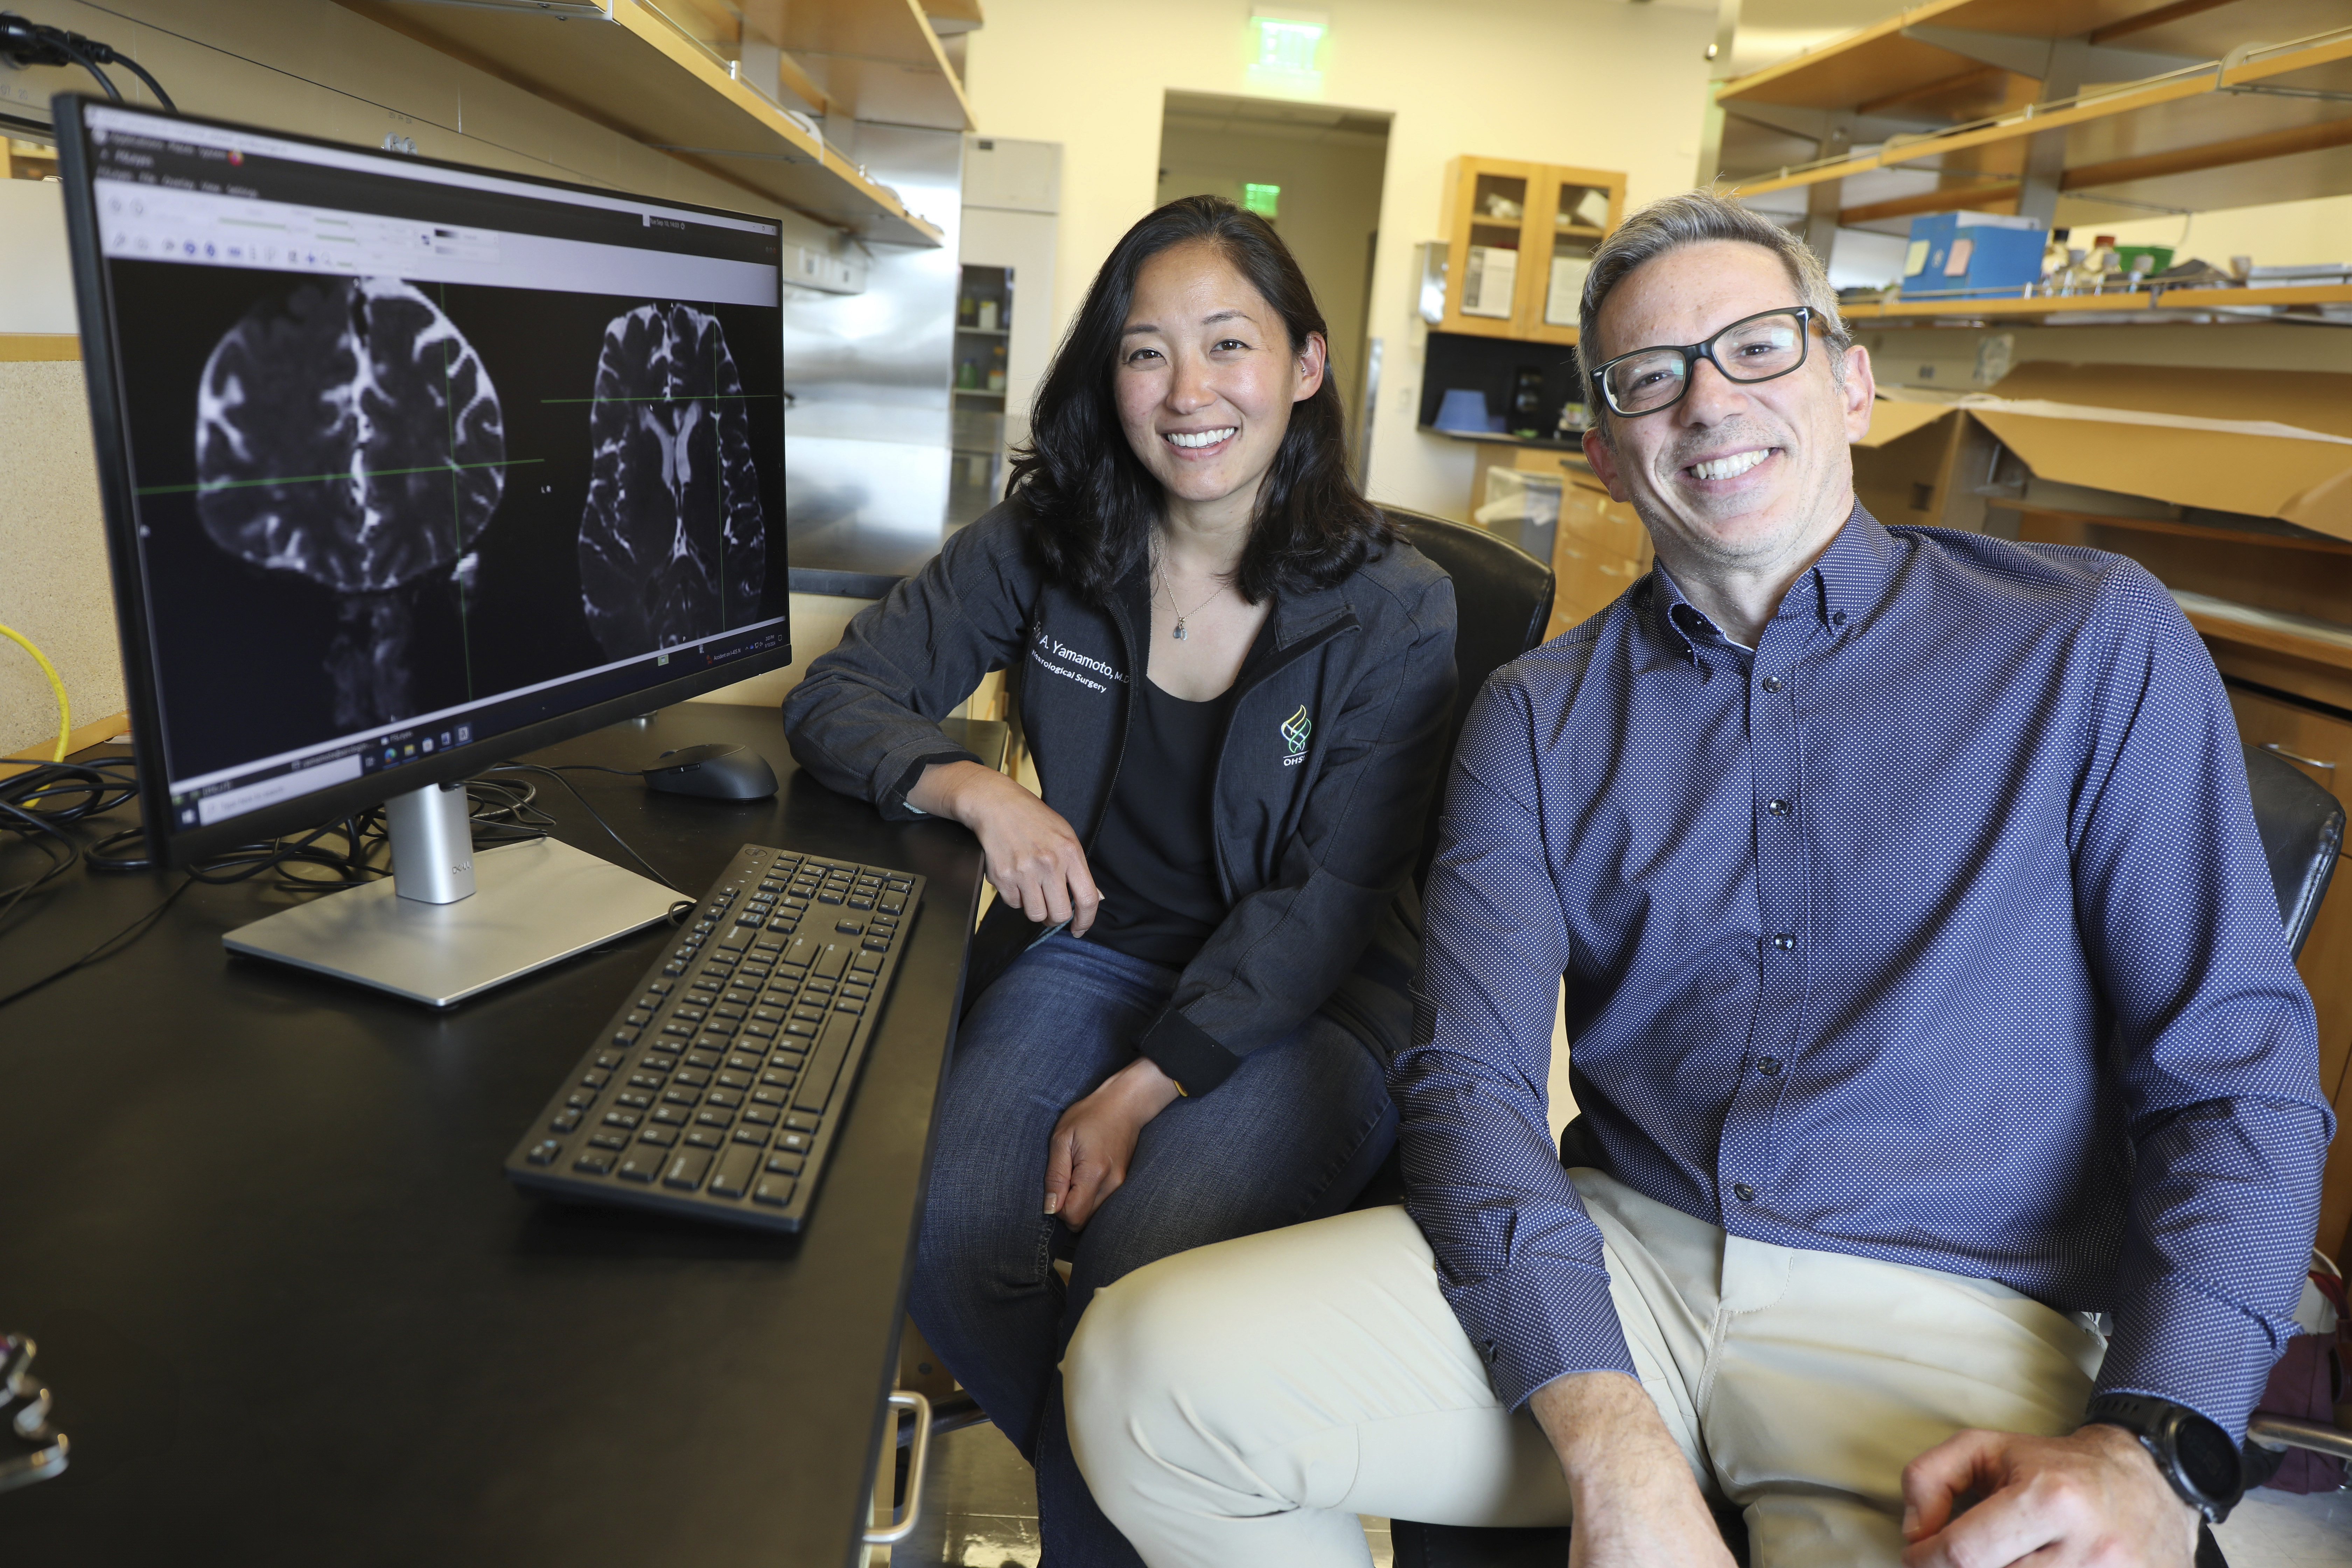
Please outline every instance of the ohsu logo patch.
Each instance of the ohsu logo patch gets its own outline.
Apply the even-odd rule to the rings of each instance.
[[[1302,704],[1294,714],[1282,721],[1279,727],[1289,754],[1284,759],[1284,766],[1297,765],[1303,759],[1312,728],[1312,722],[1306,707]]]

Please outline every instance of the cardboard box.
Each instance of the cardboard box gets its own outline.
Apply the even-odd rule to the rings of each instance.
[[[1904,300],[2021,297],[2026,286],[2040,280],[2047,234],[2034,219],[1972,212],[1931,214],[1913,219],[1901,291]]]

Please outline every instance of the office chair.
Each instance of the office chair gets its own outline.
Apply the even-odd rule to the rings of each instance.
[[[1450,576],[1455,589],[1457,689],[1443,747],[1449,763],[1473,702],[1489,674],[1539,644],[1551,614],[1556,583],[1550,567],[1499,536],[1477,527],[1395,507],[1381,509],[1402,538]],[[1423,886],[1437,847],[1437,825],[1443,801],[1443,776],[1430,805],[1414,875],[1415,887]]]
[[[2244,752],[2255,822],[2292,953],[2299,954],[2310,933],[2342,847],[2347,812],[2336,797],[2291,763],[2269,750],[2248,745]],[[1391,1521],[1395,1568],[1562,1568],[1569,1559],[1569,1528],[1492,1529],[1433,1525],[1399,1520]],[[2264,1447],[2304,1447],[2340,1456],[2352,1455],[2352,1436],[2313,1424],[2257,1415],[2250,1429],[2250,1439]],[[2201,1529],[2194,1568],[2228,1568],[2225,1559],[2210,1530]],[[1719,1516],[1736,1559],[1746,1562],[1746,1530],[1737,1510]],[[1564,1146],[1574,1133],[1573,1123],[1563,1134]]]

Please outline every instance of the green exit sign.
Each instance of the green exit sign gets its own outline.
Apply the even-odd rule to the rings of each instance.
[[[1272,220],[1277,218],[1281,188],[1278,184],[1252,183],[1244,184],[1244,205],[1250,211]]]

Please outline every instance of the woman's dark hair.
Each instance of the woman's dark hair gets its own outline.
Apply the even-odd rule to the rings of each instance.
[[[1207,243],[1238,270],[1281,317],[1295,353],[1312,333],[1328,334],[1311,289],[1288,249],[1268,222],[1221,197],[1189,196],[1164,205],[1130,227],[1102,267],[1034,401],[1029,440],[1015,454],[1007,492],[1024,500],[1038,547],[1055,579],[1097,604],[1146,559],[1150,530],[1161,515],[1163,490],[1130,447],[1118,416],[1113,381],[1139,272],[1149,258],[1181,244]],[[1264,483],[1234,586],[1253,605],[1275,595],[1330,585],[1348,575],[1393,536],[1383,512],[1366,500],[1349,475],[1343,407],[1327,368],[1322,384],[1311,396],[1293,405],[1285,436]]]

